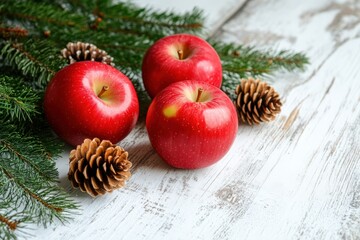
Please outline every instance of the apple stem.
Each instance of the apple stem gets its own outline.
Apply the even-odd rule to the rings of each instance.
[[[109,88],[108,86],[104,85],[101,90],[98,94],[97,96],[100,98]]]
[[[183,49],[182,51],[181,49],[177,51],[179,59],[179,60],[183,60],[184,54]]]
[[[203,91],[203,89],[202,88],[198,88],[198,92],[196,100],[196,102],[199,102],[201,95]]]

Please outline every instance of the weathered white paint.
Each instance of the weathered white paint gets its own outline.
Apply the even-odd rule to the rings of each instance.
[[[360,16],[360,2],[355,0],[330,1],[326,0],[308,1],[284,0],[252,0],[216,33],[222,40],[254,45],[264,48],[286,48],[305,52],[311,59],[311,64],[304,73],[277,73],[271,83],[283,97],[284,103],[281,114],[273,123],[256,126],[240,126],[237,138],[229,153],[218,163],[208,168],[191,171],[173,169],[163,163],[152,149],[147,137],[144,122],[140,121],[136,128],[120,145],[127,149],[134,164],[132,177],[126,187],[108,195],[94,199],[76,190],[72,190],[66,178],[68,168],[67,153],[56,162],[60,172],[61,183],[82,206],[82,212],[68,225],[57,224],[45,229],[40,228],[35,231],[36,239],[217,239],[360,239]],[[226,9],[240,7],[236,1],[207,1],[203,6],[213,19],[225,16],[220,12]],[[169,1],[147,2],[156,6],[167,6],[178,11],[178,5]],[[221,2],[227,8],[219,8]]]

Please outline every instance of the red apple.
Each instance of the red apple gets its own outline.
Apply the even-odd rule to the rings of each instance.
[[[233,104],[229,97],[218,88],[204,82],[190,81],[181,81],[170,85],[158,94],[153,100],[149,107],[146,119],[146,126],[151,144],[163,160],[173,167],[187,169],[192,169],[206,167],[218,161],[228,152],[236,136],[238,125],[237,113]]]
[[[69,65],[57,72],[48,85],[45,93],[44,102],[44,109],[48,122],[56,134],[65,141],[74,146],[82,143],[85,138],[93,139],[95,137],[117,143],[129,134],[134,127],[137,121],[139,113],[139,104],[136,92],[131,82],[127,77],[114,67],[102,63],[90,61],[83,61],[74,63]]]
[[[151,98],[153,98],[163,89],[172,83],[185,80],[196,80],[206,82],[219,88],[222,82],[222,67],[220,59],[216,51],[211,45],[201,38],[193,35],[185,34],[177,34],[165,37],[157,41],[149,48],[144,57],[142,65],[142,76],[145,88]]]

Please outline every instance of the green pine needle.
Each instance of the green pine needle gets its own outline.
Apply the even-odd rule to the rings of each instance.
[[[13,230],[24,227],[26,223],[41,223],[45,226],[57,219],[63,222],[67,221],[77,207],[75,203],[61,187],[57,185],[58,179],[58,174],[53,159],[63,150],[62,145],[58,140],[49,134],[43,134],[40,130],[35,128],[26,133],[19,133],[18,126],[5,122],[1,122],[0,127],[0,206],[9,206],[0,210],[0,230],[10,237]],[[16,223],[16,228],[12,230],[11,223]]]
[[[37,105],[41,100],[39,95],[31,87],[24,85],[22,77],[2,75],[0,73],[0,113],[4,118],[14,122],[30,121],[31,123],[34,116],[40,113],[40,109]]]
[[[280,70],[293,71],[302,71],[309,62],[309,60],[303,53],[297,53],[287,50],[276,51],[272,50],[264,51],[260,51],[253,47],[247,47],[230,43],[226,44],[219,42],[212,42],[212,44],[218,53],[222,61],[223,71],[223,79],[222,90],[226,92],[229,96],[233,97],[234,91],[237,84],[238,86],[240,78],[257,77],[264,77]]]
[[[35,41],[30,39],[20,43],[13,41],[6,41],[0,44],[1,48],[0,55],[3,59],[5,64],[11,66],[16,69],[22,72],[23,75],[32,79],[34,86],[42,88],[46,87],[47,84],[52,76],[59,70],[64,67],[66,62],[58,56],[58,52],[50,42],[43,40],[39,40]]]

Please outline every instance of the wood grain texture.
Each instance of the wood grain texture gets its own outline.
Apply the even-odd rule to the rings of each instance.
[[[274,122],[253,127],[241,125],[235,142],[228,154],[218,163],[208,168],[190,171],[173,169],[162,162],[150,145],[143,120],[139,122],[136,128],[120,145],[127,149],[134,164],[132,177],[125,188],[100,198],[92,199],[76,190],[72,190],[66,178],[68,168],[67,153],[57,163],[60,173],[61,183],[81,204],[83,211],[68,225],[57,224],[46,229],[36,229],[34,239],[326,239],[360,239],[360,37],[360,2],[351,0],[335,1],[322,0],[301,2],[293,0],[252,0],[217,32],[216,36],[222,40],[254,45],[265,48],[288,49],[305,52],[311,59],[311,64],[304,73],[278,73],[269,81],[281,95],[284,103],[280,116]]]

